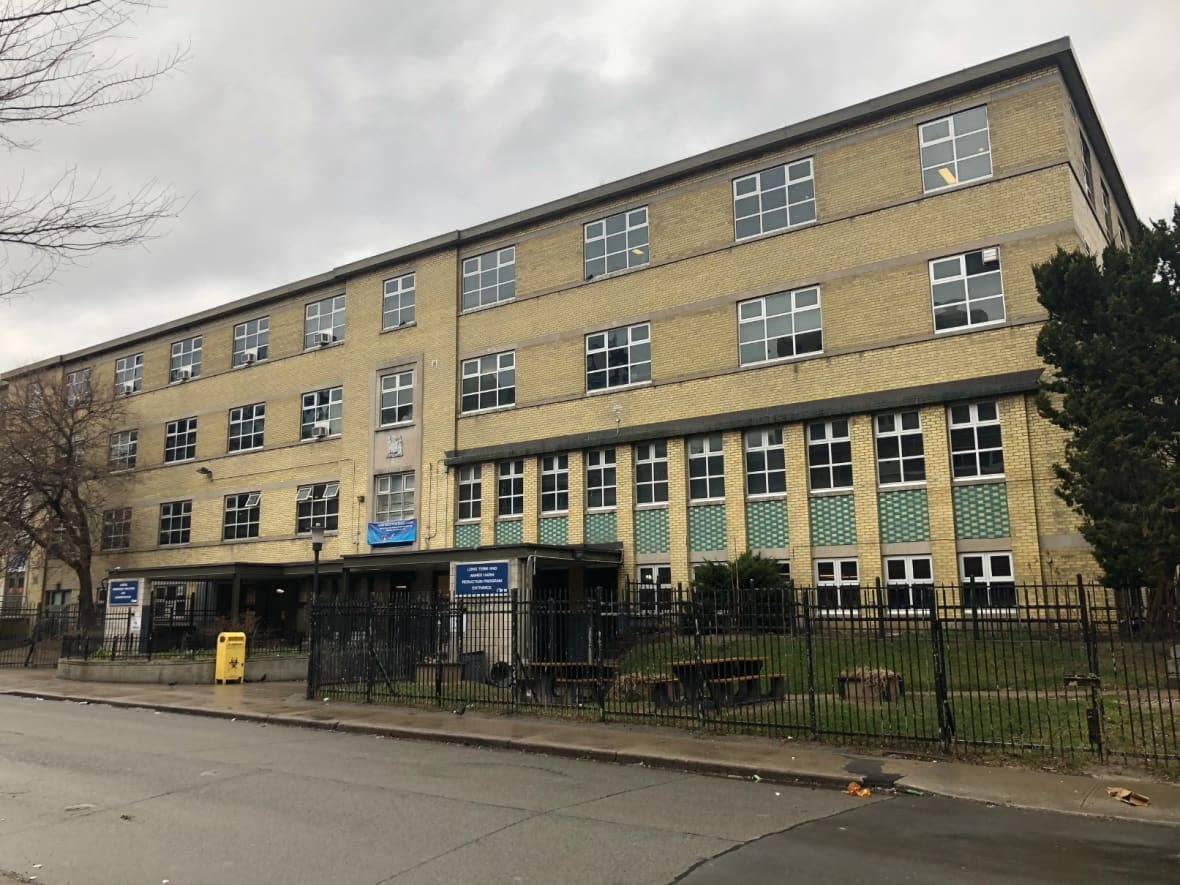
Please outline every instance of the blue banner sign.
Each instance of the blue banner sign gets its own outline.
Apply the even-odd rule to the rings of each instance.
[[[416,540],[416,519],[410,518],[377,523],[368,523],[367,542],[371,546],[410,544]]]
[[[139,580],[119,580],[111,581],[109,585],[107,601],[109,605],[138,605],[139,585]]]
[[[508,561],[497,561],[495,562],[461,563],[455,564],[455,576],[454,597],[487,596],[506,595],[509,589],[508,582]]]

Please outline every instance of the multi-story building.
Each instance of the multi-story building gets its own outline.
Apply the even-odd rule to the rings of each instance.
[[[229,605],[295,617],[310,583],[312,524],[328,530],[321,568],[329,588],[439,592],[613,588],[627,578],[668,585],[691,580],[693,564],[756,550],[840,601],[843,588],[878,580],[898,586],[890,605],[913,606],[907,586],[974,579],[992,609],[1015,597],[1014,582],[1052,580],[1097,571],[1074,517],[1054,494],[1053,462],[1062,456],[1062,436],[1036,413],[1035,392],[1043,369],[1034,344],[1044,319],[1030,268],[1059,248],[1098,251],[1135,231],[1136,216],[1068,40],[1062,39],[490,222],[399,248],[291,284],[9,373],[82,372],[126,398],[128,425],[111,439],[110,459],[132,475],[121,505],[104,514],[97,580],[139,580],[155,598],[204,592]],[[33,596],[64,575],[51,564],[26,576]]]

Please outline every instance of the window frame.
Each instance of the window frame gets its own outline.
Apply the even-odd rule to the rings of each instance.
[[[382,309],[382,331],[390,331],[416,323],[416,271],[411,271],[397,276],[388,278],[383,281]],[[391,322],[391,317],[397,320]]]
[[[1006,295],[1003,285],[1003,268],[1000,248],[996,245],[967,252],[944,256],[930,260],[928,266],[933,324],[935,335],[959,333],[964,331],[1000,325],[1007,321]],[[976,321],[972,319],[972,306],[998,300],[1001,307],[1001,314],[998,318]],[[960,306],[965,310],[966,322],[939,328],[940,309],[943,316],[947,316],[947,309]],[[962,285],[962,298],[939,303],[936,293],[936,286],[945,287],[960,281]],[[970,289],[972,280],[992,279],[998,280],[999,286],[998,291],[972,296]],[[952,274],[936,276],[936,269],[949,266],[951,261],[958,261],[958,271]],[[978,256],[983,269],[972,273],[968,271],[968,263]],[[988,259],[988,253],[994,251],[994,259]]]
[[[159,521],[158,546],[176,546],[191,543],[192,499],[163,502],[159,505]]]
[[[314,440],[313,430],[317,423],[328,422],[328,437],[340,436],[342,432],[343,385],[304,392],[301,396],[300,427],[300,440]],[[320,403],[319,399],[326,394],[326,402]],[[319,417],[326,413],[326,418]],[[309,397],[315,398],[309,402]]]
[[[460,367],[460,415],[469,415],[503,409],[513,408],[516,404],[516,373],[515,350],[508,350],[463,360]],[[494,405],[478,406],[484,396],[492,393],[496,401]],[[465,383],[470,377],[476,379],[476,389],[472,392],[464,391]],[[484,362],[490,360],[494,360],[494,370],[485,372],[482,367]],[[469,396],[475,396],[477,408],[467,408],[466,401]],[[485,378],[491,378],[495,386],[484,389],[483,384]],[[511,375],[511,384],[501,384],[501,378],[507,374]],[[501,398],[510,390],[511,402],[500,402]],[[501,365],[504,357],[510,358],[511,366]],[[474,371],[469,373],[469,367],[473,367]]]
[[[821,616],[832,617],[860,617],[862,604],[858,557],[820,557],[815,560],[816,609]],[[825,604],[824,594],[835,589],[835,605]],[[823,574],[825,565],[832,565],[832,578],[824,579]],[[852,565],[855,575],[850,578],[846,576],[846,567],[848,563]],[[848,596],[854,596],[849,605],[845,603],[846,590]]]
[[[743,460],[746,498],[750,500],[764,500],[784,497],[786,493],[785,451],[782,427],[748,429],[743,434]],[[752,490],[752,481],[759,477],[764,488],[760,491]],[[771,485],[782,486],[772,490]],[[760,459],[760,465],[756,463]]]
[[[265,402],[258,402],[231,408],[228,413],[227,453],[255,451],[264,447],[265,423]],[[244,411],[248,409],[252,410],[249,418]],[[251,444],[247,445],[241,443],[248,439]]]
[[[669,501],[668,459],[666,439],[636,444],[633,452],[635,479],[635,503],[637,508],[652,507],[666,507]],[[649,490],[651,499],[644,502],[644,489]]]
[[[416,518],[416,476],[413,470],[380,474],[374,477],[374,521],[378,523]],[[393,504],[395,500],[400,502],[400,507],[394,509]],[[394,489],[395,484],[400,487]],[[382,489],[383,482],[386,487]]]
[[[1008,551],[993,551],[959,553],[959,574],[960,578],[961,606],[964,611],[976,614],[1012,616],[1019,611],[1019,595],[1014,573],[1012,552]],[[973,584],[968,576],[967,560],[980,559],[980,580]],[[1007,562],[1007,571],[1006,580],[997,580],[994,570],[996,558],[1004,557]],[[982,586],[985,597],[986,605],[981,607],[974,605],[977,600],[968,598],[968,593],[973,586],[977,593]],[[996,604],[995,592],[1011,593],[1011,604]]]
[[[569,480],[568,453],[555,453],[550,455],[543,455],[540,459],[539,511],[543,515],[565,514],[569,512]]]
[[[233,331],[231,367],[235,368],[267,360],[269,353],[269,315],[248,320],[235,325]],[[246,351],[254,351],[254,358],[248,363],[246,359]]]
[[[464,313],[487,308],[516,299],[516,246],[513,244],[463,258],[461,264],[460,312]],[[482,277],[495,271],[496,280],[485,285]],[[495,296],[488,301],[483,297],[486,292],[493,292]],[[495,260],[494,266],[484,267],[485,260]],[[468,304],[469,296],[475,294],[475,303]],[[469,286],[468,280],[475,281]]]
[[[822,300],[821,286],[815,285],[772,293],[737,302],[737,327],[739,366],[756,366],[799,359],[823,354]],[[785,317],[791,326],[789,334],[771,336],[768,332],[768,325],[782,322]],[[818,348],[799,351],[800,337],[818,335]],[[807,316],[809,322],[812,315],[818,318],[815,329],[795,330],[800,317]],[[791,354],[770,355],[771,342],[775,342],[776,350],[781,346],[778,342],[790,342]],[[761,357],[747,358],[745,351],[760,343]],[[786,297],[787,309],[769,313],[772,302],[776,308],[782,306],[775,301]],[[814,302],[800,305],[799,301],[814,293]],[[750,311],[757,307],[757,315]]]
[[[585,502],[587,512],[610,512],[617,508],[617,451],[614,446],[586,450],[584,457],[585,481]]]
[[[113,470],[123,470],[135,468],[137,462],[138,440],[138,428],[116,431],[110,434],[109,441],[108,462]],[[117,456],[116,452],[123,448],[123,454]]]
[[[100,551],[108,551],[125,550],[130,548],[132,508],[124,507],[104,510],[100,538]]]
[[[884,556],[883,569],[884,584],[886,591],[886,607],[890,614],[899,616],[910,615],[928,615],[935,602],[932,556],[928,554]],[[915,566],[922,564],[929,575],[925,579],[915,576]],[[890,565],[901,565],[903,573],[899,578],[890,575]],[[905,605],[895,604],[895,600],[899,600],[904,596]]]
[[[332,481],[297,486],[296,499],[296,536],[309,536],[317,519],[322,520],[325,532],[338,532],[339,508],[339,481]]]
[[[836,418],[825,421],[808,422],[805,426],[809,488],[810,493],[847,492],[854,488],[853,459],[851,449],[851,421],[847,418]],[[829,484],[817,486],[815,480],[818,470],[826,471]],[[847,484],[837,484],[837,469],[847,468]],[[826,452],[826,461],[819,463],[813,461],[813,453],[822,449]],[[823,428],[823,436],[817,439],[813,433],[813,428]],[[846,458],[835,460],[838,453],[843,455],[845,445],[847,449]],[[837,434],[837,425],[843,425],[843,435]],[[841,470],[840,477],[844,475]]]
[[[189,378],[196,378],[200,376],[201,370],[203,343],[203,335],[196,335],[172,343],[170,348],[169,379],[170,384],[180,383]],[[189,370],[188,378],[181,378],[181,372],[185,369]]]
[[[882,488],[921,487],[926,485],[926,470],[923,432],[920,409],[906,409],[892,412],[880,413],[873,415],[874,445],[878,486]],[[884,479],[883,464],[896,462],[899,479]],[[887,440],[895,440],[896,454],[882,452],[882,443]],[[906,453],[906,440],[917,438],[918,453]],[[911,415],[917,420],[916,428],[904,426],[906,418]],[[912,469],[916,461],[921,475],[911,478],[907,465]],[[890,419],[894,426],[888,430],[882,430],[881,419]]]
[[[497,519],[510,519],[523,518],[524,510],[524,459],[512,459],[497,462],[497,506],[496,513]]]
[[[92,367],[85,367],[66,373],[65,378],[65,385],[67,404],[72,407],[82,404],[87,404],[91,402],[93,394],[93,390],[91,385]]]
[[[733,179],[731,183],[734,240],[739,243],[786,230],[802,227],[818,222],[818,208],[815,181],[814,155],[771,166]],[[757,210],[739,215],[739,203],[757,197]],[[810,205],[810,215],[792,223],[792,208]],[[784,213],[785,223],[771,227],[766,225],[766,216],[780,211]],[[791,202],[791,186],[810,190],[810,196]],[[741,233],[742,221],[758,218],[758,231]],[[801,170],[806,165],[806,171],[792,179],[792,170]],[[778,184],[774,173],[782,171],[782,183]],[[781,205],[777,195],[780,190],[782,195]],[[800,209],[800,215],[807,215],[806,210]],[[772,204],[767,208],[763,205],[768,202]],[[753,188],[746,188],[751,181]]]
[[[972,183],[991,179],[994,175],[994,165],[992,161],[992,147],[990,137],[990,117],[986,103],[921,123],[918,127],[919,163],[923,194],[935,194]],[[984,174],[974,176],[965,180],[960,175],[959,167],[964,161],[977,158],[983,154],[987,156],[988,171]],[[981,132],[986,134],[986,150],[959,156],[959,142]],[[956,121],[978,110],[983,110],[984,128],[969,129],[963,132],[957,131]],[[951,146],[951,160],[927,164],[926,150],[947,143]],[[927,171],[952,167],[953,182],[947,182],[945,176],[940,176],[942,184],[932,187],[927,184]],[[947,134],[927,139],[927,130],[947,123]]]
[[[384,428],[411,425],[414,421],[415,373],[413,368],[390,371],[381,375],[378,384],[378,421],[380,427]],[[398,417],[401,411],[408,406],[409,414],[405,418]],[[391,411],[394,420],[386,421],[386,411]],[[408,405],[403,402],[403,394],[409,397]],[[387,397],[392,397],[392,403],[387,406]],[[392,388],[387,390],[387,383],[392,381]]]
[[[688,490],[688,500],[695,503],[725,501],[724,436],[720,433],[691,436],[686,441]],[[703,496],[694,491],[694,484],[698,488],[700,482],[704,482]],[[699,443],[700,451],[692,451]]]
[[[649,320],[627,326],[617,327],[585,335],[585,380],[587,393],[597,393],[610,390],[616,390],[650,384],[652,363],[651,344],[651,325]],[[626,340],[623,344],[611,344],[611,337],[625,332]],[[612,377],[621,370],[626,370],[626,380],[612,383]],[[616,355],[625,353],[625,362],[612,364]],[[597,386],[592,383],[591,378],[601,375],[602,383]],[[644,377],[635,378],[636,373]]]
[[[194,460],[196,456],[196,451],[198,424],[198,416],[191,416],[166,422],[165,429],[163,462],[167,464],[182,463]]]
[[[480,522],[482,512],[482,464],[478,464],[460,466],[457,472],[456,515],[456,521],[462,523]],[[463,515],[466,507],[467,513]]]
[[[229,494],[223,497],[223,510],[222,541],[248,540],[260,537],[260,510],[261,492],[256,490],[247,492]]]
[[[1003,436],[1003,425],[998,400],[980,400],[953,404],[947,408],[947,436],[952,478],[953,482],[992,481],[1005,479]],[[982,457],[983,452],[992,453],[998,452],[999,469],[984,471],[982,467]],[[962,457],[970,453],[975,467],[974,472],[961,472],[955,457]],[[997,438],[995,445],[981,445],[981,430],[985,432],[994,426]],[[957,439],[963,439],[963,430],[970,430],[972,435],[972,445],[970,449],[956,446]],[[980,406],[990,406],[995,418],[979,418]],[[967,420],[956,419],[956,411],[966,408]]]
[[[308,351],[341,343],[345,340],[346,304],[346,293],[337,293],[304,304],[304,319],[303,350]],[[325,344],[319,344],[318,334],[325,331],[332,332],[332,341]]]
[[[142,387],[144,360],[144,352],[140,352],[116,359],[115,368],[114,392],[116,397],[130,394],[124,392],[125,385],[130,382],[133,386],[130,393],[137,393],[142,391]]]
[[[637,564],[636,571],[636,584],[637,598],[632,598],[632,602],[638,605],[638,614],[659,614],[669,612],[673,606],[672,592],[673,588],[670,563]]]
[[[645,205],[599,218],[583,224],[583,264],[584,278],[588,281],[620,273],[650,264],[650,220],[649,207]],[[622,255],[624,266],[611,268],[611,257]],[[602,254],[590,256],[591,246],[602,243]],[[591,270],[591,262],[601,262],[602,270]],[[621,222],[621,230],[611,230],[612,223]],[[613,239],[622,236],[621,248],[611,248],[620,244]],[[641,215],[643,220],[637,222],[636,217]]]

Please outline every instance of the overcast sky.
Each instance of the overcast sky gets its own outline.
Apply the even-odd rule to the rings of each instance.
[[[954,3],[822,0],[596,0],[593,4],[529,0],[314,2],[307,0],[169,0],[139,18],[123,48],[150,61],[180,43],[190,46],[190,59],[142,101],[97,112],[74,126],[40,130],[38,150],[0,155],[0,194],[19,179],[45,182],[72,164],[118,191],[135,190],[151,178],[170,186],[189,203],[147,247],[103,253],[59,273],[51,285],[0,308],[0,371],[76,349],[329,269],[346,262],[494,218],[1065,35],[1070,36],[1139,215],[1145,220],[1167,217],[1180,197],[1180,52],[1180,2],[1173,0]]]

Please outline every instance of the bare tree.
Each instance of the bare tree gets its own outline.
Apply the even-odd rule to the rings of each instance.
[[[3,409],[0,413],[0,538],[22,538],[75,571],[79,586],[79,613],[84,628],[94,624],[93,557],[101,535],[103,511],[109,498],[119,494],[121,486],[109,456],[111,434],[120,429],[125,416],[121,400],[115,399],[111,390],[96,394],[87,378],[68,384],[59,378],[25,376],[9,382],[3,392]]]
[[[38,125],[73,122],[93,110],[142,98],[156,81],[183,61],[183,49],[145,66],[113,51],[134,13],[150,5],[146,0],[0,0],[0,150],[31,150],[36,143],[27,136]],[[134,245],[152,237],[157,221],[175,215],[179,205],[173,193],[151,182],[128,196],[113,193],[96,178],[83,180],[73,167],[66,170],[49,187],[33,188],[22,175],[0,187],[0,300],[29,291],[47,281],[60,265],[101,249]]]

